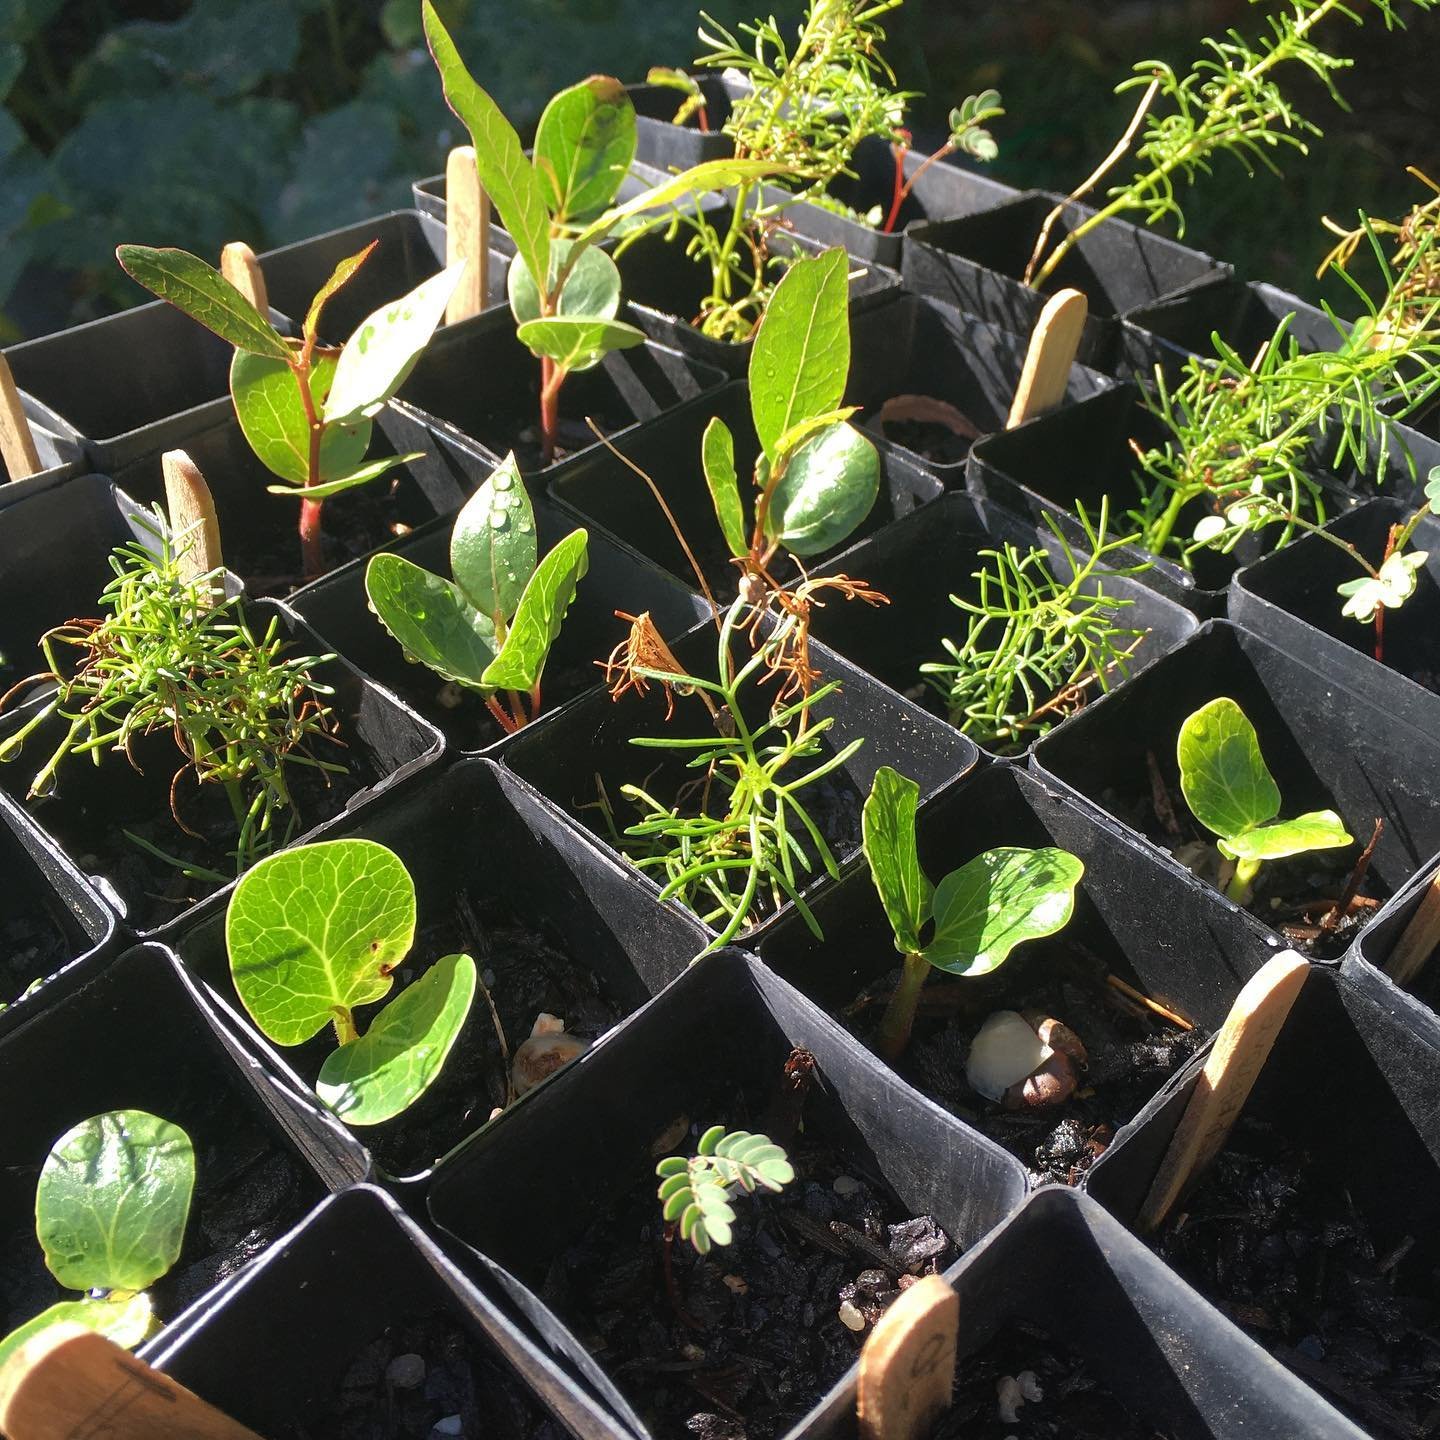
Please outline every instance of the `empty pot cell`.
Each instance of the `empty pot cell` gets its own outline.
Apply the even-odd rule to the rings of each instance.
[[[722,129],[729,116],[732,91],[741,88],[720,75],[704,74],[696,77],[705,98],[703,121],[698,113],[689,117],[683,126],[672,123],[686,96],[672,87],[648,83],[631,84],[626,87],[637,113],[637,159],[662,170],[685,169],[708,160],[725,158],[734,154],[733,140]]]

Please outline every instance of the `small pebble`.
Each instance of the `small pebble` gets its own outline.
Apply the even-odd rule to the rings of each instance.
[[[1015,1377],[1017,1383],[1024,1398],[1027,1402],[1040,1402],[1044,1397],[1043,1390],[1034,1371],[1026,1370],[1021,1372]]]
[[[463,1421],[461,1415],[456,1414],[444,1418],[437,1422],[432,1429],[431,1435],[444,1437],[461,1436],[463,1432]]]
[[[835,1178],[832,1185],[834,1192],[843,1198],[854,1194],[861,1189],[861,1182],[847,1175],[840,1175]]]
[[[1015,1377],[1006,1375],[996,1381],[998,1415],[1000,1422],[1007,1425],[1018,1423],[1019,1417],[1018,1412],[1026,1402],[1020,1386]]]
[[[737,1295],[742,1295],[748,1292],[748,1285],[742,1277],[732,1274],[728,1274],[723,1277],[723,1282],[727,1288]]]
[[[846,1300],[840,1304],[838,1311],[838,1317],[841,1323],[853,1331],[857,1332],[863,1330],[865,1326],[865,1319],[860,1310],[850,1301]]]
[[[407,1353],[395,1357],[389,1364],[386,1370],[386,1379],[391,1386],[397,1389],[414,1389],[423,1383],[426,1375],[426,1363],[419,1354]]]

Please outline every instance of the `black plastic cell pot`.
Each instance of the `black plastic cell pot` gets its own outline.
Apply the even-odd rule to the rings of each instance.
[[[1033,763],[1041,773],[1064,783],[1160,847],[1176,843],[1156,809],[1150,763],[1171,796],[1179,835],[1188,840],[1213,841],[1189,814],[1179,791],[1175,741],[1183,721],[1200,706],[1222,695],[1235,699],[1256,729],[1263,758],[1279,785],[1283,818],[1324,807],[1336,810],[1361,846],[1369,840],[1377,818],[1385,823],[1369,869],[1367,894],[1383,896],[1400,886],[1440,845],[1440,800],[1432,783],[1440,763],[1440,743],[1430,734],[1412,729],[1360,687],[1346,688],[1263,639],[1223,621],[1212,621],[1129,684],[1092,705],[1034,748]],[[1316,895],[1310,872],[1326,871],[1334,898],[1359,853],[1359,845],[1266,865],[1276,876],[1290,875],[1301,901]]]
[[[1067,286],[1085,292],[1090,306],[1077,358],[1100,369],[1109,369],[1120,330],[1117,315],[1175,292],[1218,281],[1231,273],[1228,266],[1152,231],[1118,220],[1109,220],[1090,232],[1067,257],[1041,291],[1022,284],[1021,279],[1046,216],[1062,197],[1037,190],[971,216],[916,225],[907,233],[902,268],[906,289],[942,300],[1014,334],[1029,335],[1050,293]],[[1070,205],[1052,227],[1050,249],[1092,213],[1087,206]]]
[[[617,702],[602,688],[584,694],[564,710],[521,730],[501,751],[502,764],[571,820],[613,843],[610,822],[599,805],[601,783],[613,807],[618,830],[639,818],[639,811],[619,794],[622,784],[641,783],[651,796],[668,806],[695,773],[685,768],[683,752],[657,750],[631,744],[632,736],[680,736],[702,738],[716,734],[712,721],[696,699],[677,697],[675,715],[667,720],[667,698],[653,690],[648,695],[624,694]],[[861,737],[865,743],[843,764],[800,795],[840,867],[860,850],[860,811],[878,767],[890,764],[916,780],[926,798],[975,767],[979,750],[964,736],[861,672],[818,641],[811,644],[811,663],[823,683],[838,681],[842,688],[816,703],[810,713],[815,720],[833,719],[816,757],[790,772],[798,776]],[[673,645],[675,658],[700,678],[714,678],[718,632],[707,622]],[[807,899],[829,881],[818,860],[799,890]],[[755,725],[769,705],[774,690],[769,686],[752,692]],[[770,921],[766,915],[754,927],[737,932],[741,943]],[[637,884],[653,896],[659,888],[637,872]],[[743,656],[747,640],[737,637],[733,654]],[[790,901],[773,914],[789,913]]]
[[[1409,551],[1427,551],[1429,558],[1417,574],[1416,590],[1400,608],[1384,612],[1379,661],[1375,625],[1342,615],[1345,598],[1336,591],[1341,583],[1365,577],[1365,572],[1342,548],[1319,536],[1309,535],[1239,572],[1231,588],[1230,615],[1238,623],[1270,639],[1310,665],[1376,700],[1385,711],[1423,730],[1432,730],[1440,719],[1440,551],[1440,522],[1427,515],[1416,528]],[[1391,499],[1375,499],[1333,520],[1328,531],[1357,549],[1375,567],[1383,560],[1391,527],[1405,523],[1416,507]]]
[[[962,1252],[1015,1209],[1026,1189],[1024,1173],[1016,1162],[876,1066],[857,1043],[755,959],[729,949],[699,963],[596,1050],[584,1067],[561,1074],[512,1124],[482,1132],[437,1170],[429,1201],[432,1219],[474,1249],[477,1260],[507,1291],[542,1337],[638,1437],[666,1432],[645,1401],[664,1377],[642,1366],[614,1374],[575,1333],[579,1298],[567,1292],[567,1271],[574,1283],[577,1241],[612,1218],[623,1231],[633,1210],[658,1242],[661,1224],[654,1192],[655,1159],[695,1144],[686,1131],[719,1123],[780,1135],[786,1109],[766,1108],[783,1092],[782,1069],[797,1047],[814,1060],[798,1102],[805,1132],[784,1142],[800,1154],[805,1209],[823,1227],[835,1204],[828,1171],[805,1174],[805,1161],[823,1146],[854,1190],[861,1183],[888,1202],[889,1217],[931,1216]],[[793,1295],[793,1335],[814,1347],[833,1317],[838,1282],[875,1260],[857,1260],[842,1247],[812,1290]],[[768,1393],[758,1381],[738,1406],[752,1434],[790,1434],[829,1384],[829,1375],[813,1393]],[[664,1318],[665,1302],[657,1254],[652,1267],[614,1277],[609,1305]],[[781,1295],[751,1301],[748,1324],[756,1333],[776,1323],[766,1313],[787,1302]],[[826,1356],[836,1380],[863,1337],[848,1334],[844,1348]],[[740,1200],[736,1230],[742,1238],[763,1201]],[[777,1290],[805,1285],[782,1272]],[[722,1267],[738,1263],[732,1253],[714,1253]],[[693,1397],[693,1410],[709,1410],[701,1392]],[[693,1336],[702,1349],[709,1338],[703,1325]],[[560,1176],[584,1176],[584,1184],[560,1184]]]
[[[1052,1434],[1071,1435],[1066,1417],[1082,1407],[1088,1421],[1097,1383],[1124,1412],[1134,1429],[1084,1432],[1186,1440],[1299,1440],[1362,1440],[1363,1433],[1273,1363],[1222,1314],[1196,1294],[1100,1207],[1076,1191],[1047,1186],[1030,1197],[1016,1215],[962,1258],[951,1280],[960,1297],[958,1354],[952,1410],[928,1432],[936,1440],[1001,1431],[996,1412],[997,1379],[1034,1366],[1045,1394],[1022,1410],[1020,1425],[1058,1426]],[[806,1431],[807,1440],[849,1440],[856,1434],[854,1386],[837,1387]]]
[[[627,626],[614,613],[648,611],[663,634],[680,635],[709,611],[693,591],[598,528],[591,528],[587,546],[588,568],[546,664],[543,693],[544,709],[551,712],[602,680],[598,665],[625,636]],[[443,732],[453,750],[482,751],[505,737],[478,694],[450,684],[425,666],[411,662],[369,608],[365,585],[366,562],[357,560],[296,595],[294,607],[331,647],[371,678],[386,686]],[[388,547],[415,564],[450,579],[451,516],[432,522]],[[577,518],[542,496],[533,501],[540,556],[577,527]],[[490,465],[475,457],[471,488],[484,481]]]
[[[383,1425],[386,1436],[424,1440],[434,1423],[458,1415],[462,1434],[509,1440],[556,1440],[564,1433],[553,1417],[582,1440],[624,1440],[614,1421],[550,1363],[534,1343],[450,1261],[438,1246],[380,1189],[364,1184],[328,1198],[216,1298],[198,1304],[141,1351],[142,1357],[241,1423],[257,1428],[269,1440],[311,1440],[380,1430],[346,1428]],[[419,1354],[423,1375],[408,1378],[397,1359]]]
[[[399,968],[395,994],[443,954],[467,952],[478,962],[512,1050],[527,1038],[539,1012],[558,1015],[572,1033],[593,1040],[680,974],[704,941],[703,929],[675,905],[657,906],[621,864],[559,825],[513,778],[486,761],[472,759],[431,773],[376,805],[331,827],[327,838],[358,836],[386,845],[401,857],[416,884],[418,927],[410,961]],[[506,1102],[505,1071],[488,1006],[479,996],[436,1084],[406,1113],[380,1126],[356,1128],[351,1133],[374,1154],[382,1173],[413,1186],[424,1179],[434,1161],[487,1122],[493,1107]],[[213,906],[178,936],[176,944],[187,964],[234,1007],[240,1008],[228,967],[222,909]],[[308,1090],[335,1044],[329,1032],[284,1053],[285,1063]]]
[[[862,407],[857,423],[903,448],[918,453],[922,463],[952,487],[964,486],[964,462],[973,440],[1004,428],[1024,364],[1028,342],[933,299],[902,293],[883,305],[851,311],[852,360],[845,402]],[[969,422],[969,433],[960,433],[958,420],[950,426],[901,414],[887,420],[882,412],[886,402],[912,396],[941,401]],[[1073,365],[1065,399],[1068,404],[1111,387],[1109,378],[1079,365]]]
[[[683,126],[672,123],[685,97],[679,90],[647,82],[625,86],[636,111],[637,160],[664,171],[683,170],[706,161],[731,157],[734,152],[733,140],[722,130],[730,112],[731,95],[749,87],[713,72],[695,77],[705,98],[705,129],[695,115]]]
[[[963,642],[969,617],[950,597],[975,603],[980,592],[975,573],[988,569],[994,576],[994,562],[980,554],[1012,545],[1022,557],[1036,549],[1047,551],[1056,578],[1069,578],[1072,570],[1053,534],[995,507],[982,507],[964,494],[948,494],[836,556],[832,567],[889,597],[886,605],[834,600],[815,612],[811,628],[816,636],[865,671],[942,718],[949,719],[947,700],[935,683],[943,677],[921,675],[921,663],[950,661],[943,641]],[[1181,642],[1198,624],[1191,613],[1132,578],[1103,574],[1084,583],[1087,596],[1099,592],[1126,602],[1115,614],[1116,624],[1144,633],[1125,670],[1107,677],[1112,689]],[[1033,742],[1023,740],[1020,747],[977,735],[977,743],[991,754],[1020,754]],[[1037,707],[1050,702],[1054,695],[1036,695]],[[1085,698],[1103,693],[1099,685],[1091,685]],[[999,622],[992,622],[991,635],[999,634]],[[1021,705],[1024,697],[1017,689],[1014,700]],[[1064,711],[1052,718],[1063,723]]]
[[[38,824],[85,874],[91,875],[133,934],[158,940],[171,934],[189,906],[222,906],[229,887],[200,877],[184,885],[178,868],[152,855],[125,832],[136,832],[167,853],[223,873],[231,863],[224,850],[234,832],[225,829],[226,843],[206,846],[190,840],[171,815],[171,782],[181,762],[170,735],[158,733],[138,738],[132,745],[132,765],[121,755],[109,754],[98,771],[81,756],[71,756],[59,771],[53,794],[24,802]],[[295,841],[323,838],[338,816],[360,808],[438,758],[444,745],[440,733],[338,657],[312,667],[312,679],[334,691],[324,699],[336,717],[343,746],[324,746],[324,758],[346,764],[346,772],[325,779],[319,772],[292,767],[288,777],[301,814]],[[22,802],[34,776],[59,743],[68,723],[53,715],[29,736],[20,755],[0,768],[0,787]],[[258,601],[244,611],[253,629],[262,635],[274,615],[293,648],[285,653],[324,656],[324,644],[293,612],[276,601]],[[36,699],[0,723],[0,739],[13,732],[42,700]],[[197,820],[194,783],[178,788],[175,802]],[[213,795],[210,801],[224,809],[222,797]]]
[[[0,872],[7,878],[0,892],[0,1033],[4,1033],[30,1011],[33,997],[56,976],[71,969],[100,961],[113,950],[117,922],[81,874],[8,796],[0,795]]]
[[[1430,1408],[1428,1362],[1438,1328],[1432,1281],[1438,1243],[1431,1217],[1440,1144],[1433,1104],[1440,1026],[1408,997],[1347,961],[1341,971],[1312,970],[1218,1160],[1181,1200],[1150,1242],[1182,1277],[1223,1308],[1282,1363],[1308,1381],[1374,1436],[1417,1435]],[[1204,1064],[1201,1056],[1109,1151],[1090,1176],[1089,1193],[1127,1224],[1138,1212]]]
[[[83,471],[86,465],[83,447],[73,435],[61,432],[58,419],[51,428],[33,414],[28,414],[27,421],[39,464],[38,470],[22,478],[12,476],[0,461],[0,512],[31,494],[50,488]],[[42,412],[37,404],[33,410]]]
[[[704,396],[619,441],[616,448],[655,482],[719,602],[724,603],[735,596],[737,581],[702,474],[701,441],[708,422],[717,415],[731,431],[735,444],[735,459],[743,490],[748,493],[759,446],[751,419],[748,389],[735,382]],[[644,481],[607,450],[598,449],[556,468],[551,479],[551,495],[692,586],[698,583],[684,549]],[[870,513],[845,543],[850,545],[940,496],[944,487],[914,458],[882,441],[878,444],[881,466],[881,491]],[[808,572],[820,574],[838,547],[806,561]]]
[[[912,1042],[894,1068],[906,1081],[1019,1156],[1038,1176],[1074,1183],[1108,1141],[1223,1020],[1242,984],[1276,949],[1276,942],[1255,919],[1227,905],[1189,873],[1162,862],[1139,840],[1054,787],[1008,764],[981,770],[922,808],[918,824],[920,861],[932,883],[993,847],[1059,847],[1080,858],[1085,868],[1071,921],[1053,937],[1026,943],[989,976],[957,979],[936,971],[926,984]],[[812,909],[825,939],[817,939],[793,912],[767,928],[757,948],[767,964],[871,1045],[899,956],[869,870],[861,865],[816,897]],[[1081,1077],[1086,1094],[1061,1108],[1015,1115],[976,1096],[964,1079],[969,1036],[989,1012],[1038,1009],[1072,1027],[1090,1052],[1090,1069]],[[1116,976],[1198,1027],[1187,1036],[1150,1014],[1125,1008],[1105,980]]]
[[[1420,867],[1414,876],[1387,901],[1357,940],[1345,962],[1347,968],[1356,971],[1385,972],[1397,945],[1415,916],[1440,867],[1440,857],[1435,857]],[[1392,994],[1397,1009],[1403,1011],[1410,1007],[1418,1008],[1425,1018],[1416,1021],[1416,1027],[1427,1034],[1436,1023],[1435,1016],[1440,1009],[1440,969],[1432,952],[1404,992],[1382,973],[1375,973],[1375,988]]]
[[[185,1129],[196,1155],[196,1192],[183,1250],[175,1268],[151,1289],[157,1315],[166,1321],[283,1234],[327,1191],[366,1177],[366,1159],[333,1122],[311,1111],[267,1066],[264,1050],[217,1010],[167,949],[149,944],[135,948],[99,970],[72,971],[53,983],[46,1000],[0,1038],[0,1082],[12,1100],[0,1144],[0,1326],[7,1331],[61,1297],[35,1237],[35,1186],[41,1165],[53,1142],[79,1121],[111,1109],[145,1109]]]

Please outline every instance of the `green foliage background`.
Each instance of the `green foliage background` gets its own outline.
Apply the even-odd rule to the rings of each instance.
[[[457,135],[419,34],[419,0],[0,0],[0,332],[0,344],[143,299],[112,260],[115,243],[180,244],[211,257],[231,238],[266,248],[407,203],[411,179],[436,172]],[[890,20],[892,57],[904,85],[930,93],[915,115],[918,140],[932,142],[951,103],[986,84],[1001,88],[1010,114],[995,128],[1003,151],[995,171],[1013,183],[1068,187],[1088,172],[1124,124],[1129,106],[1109,93],[1135,60],[1156,56],[1188,63],[1201,36],[1232,23],[1253,34],[1265,8],[1236,0],[1147,0],[1098,7],[1087,0],[909,0]],[[1418,17],[1409,36],[1336,28],[1330,38],[1359,62],[1341,81],[1353,115],[1306,96],[1327,134],[1310,159],[1288,159],[1286,180],[1249,183],[1239,166],[1227,162],[1189,205],[1189,241],[1237,263],[1245,272],[1315,293],[1308,276],[1325,247],[1317,219],[1324,211],[1349,220],[1358,206],[1397,211],[1417,192],[1401,171],[1411,162],[1440,177],[1440,94],[1432,68],[1440,43],[1435,17]],[[694,0],[449,0],[440,6],[472,68],[523,128],[555,89],[595,70],[639,79],[651,63],[685,64],[696,52]],[[726,25],[766,8],[784,22],[799,19],[801,0],[710,0],[707,8]]]

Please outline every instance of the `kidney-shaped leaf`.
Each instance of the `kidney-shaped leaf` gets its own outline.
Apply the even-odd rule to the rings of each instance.
[[[561,221],[584,221],[611,203],[636,154],[636,112],[623,85],[611,76],[595,75],[556,94],[545,107],[535,134],[534,165],[554,218]]]
[[[89,1117],[57,1140],[43,1164],[36,1191],[36,1232],[49,1268],[61,1285],[74,1290],[143,1291],[169,1271],[179,1257],[194,1187],[195,1161],[191,1140],[182,1128],[142,1110],[117,1110]]]
[[[407,955],[414,938],[416,907],[414,884],[401,859],[383,845],[363,839],[344,839],[299,846],[263,858],[236,883],[226,914],[226,940],[232,975],[240,999],[261,1030],[279,1045],[298,1045],[318,1032],[339,1013],[382,998],[391,988],[391,971]]]
[[[350,1125],[365,1126],[383,1123],[407,1109],[437,1078],[467,1017],[476,990],[476,966],[470,955],[452,954],[438,960],[380,1012],[365,1035],[334,1050],[322,1066],[315,1089],[321,1100]]]
[[[733,436],[723,420],[716,416],[708,422],[702,438],[702,465],[714,508],[728,548],[733,556],[744,557],[748,552],[745,536],[744,515],[735,463]]]
[[[425,665],[443,678],[469,688],[486,691],[483,675],[497,653],[492,621],[473,606],[455,584],[393,553],[373,555],[367,566],[365,582],[369,603],[384,627],[402,647],[408,659]]]
[[[908,955],[921,952],[920,931],[930,916],[934,891],[919,863],[914,826],[920,788],[915,782],[885,765],[877,770],[862,812],[862,844],[874,883],[891,924],[897,949]]]
[[[512,452],[491,474],[459,512],[452,532],[450,554],[453,578],[471,605],[493,621],[498,614],[506,622],[514,613],[537,564],[537,541],[533,509]]]
[[[579,528],[563,539],[541,560],[523,594],[502,648],[483,676],[486,684],[495,688],[523,692],[532,690],[540,681],[548,653],[558,635],[577,588],[588,567],[587,532]]]
[[[0,1339],[0,1370],[15,1352],[28,1341],[53,1325],[63,1323],[82,1325],[103,1335],[119,1346],[130,1350],[147,1338],[152,1317],[152,1307],[148,1295],[142,1292],[113,1299],[88,1299],[57,1302]]]
[[[1083,863],[1071,853],[1053,846],[1034,850],[1003,846],[981,854],[949,874],[937,885],[934,896],[935,933],[922,953],[937,968],[963,976],[983,975],[997,968],[1018,944],[1058,932],[1068,923],[1073,912],[1074,890],[1084,873]]]
[[[1218,697],[1191,714],[1181,727],[1176,745],[1182,792],[1196,820],[1220,837],[1232,839],[1278,815],[1282,797],[1261,753],[1257,732],[1236,701],[1228,697]]]
[[[557,298],[556,313],[562,316],[595,319],[612,319],[618,310],[621,294],[621,275],[610,254],[589,246],[580,252]],[[532,273],[520,256],[512,261],[507,277],[507,292],[512,311],[519,324],[540,319],[542,314],[539,294]],[[570,254],[571,242],[557,239],[552,244],[548,285],[552,288]]]
[[[820,432],[791,455],[781,479],[773,491],[765,525],[769,535],[798,557],[813,556],[840,543],[867,517],[879,493],[880,463],[875,446],[849,423],[840,423]]]
[[[517,327],[517,338],[535,354],[549,358],[568,373],[592,368],[610,351],[640,346],[647,338],[641,330],[622,322],[574,317],[553,317],[526,322]]]
[[[1266,861],[1354,843],[1340,816],[1331,809],[1303,814],[1293,819],[1257,827],[1240,836],[1218,842],[1219,851],[1231,858],[1241,860]]]

